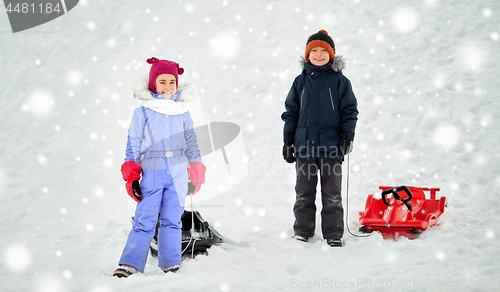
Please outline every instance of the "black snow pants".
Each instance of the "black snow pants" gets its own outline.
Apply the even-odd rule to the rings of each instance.
[[[294,207],[295,222],[293,227],[295,235],[303,236],[308,238],[313,236],[315,229],[316,207],[315,203],[318,178],[318,171],[320,175],[322,201],[321,224],[322,233],[324,239],[339,239],[343,237],[344,226],[343,219],[343,210],[341,193],[342,171],[341,161],[331,158],[303,158],[297,159],[296,168],[297,177],[295,191],[296,189],[296,200]]]

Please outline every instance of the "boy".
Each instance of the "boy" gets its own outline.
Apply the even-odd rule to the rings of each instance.
[[[296,162],[296,200],[294,207],[295,222],[293,226],[296,239],[305,242],[314,235],[316,210],[315,201],[319,170],[322,197],[321,226],[323,237],[330,246],[342,246],[343,229],[344,229],[341,191],[342,171],[341,164],[345,155],[351,152],[358,112],[357,107],[357,101],[352,90],[350,81],[341,73],[345,66],[344,59],[340,56],[335,57],[335,46],[333,41],[325,30],[321,30],[309,37],[306,48],[302,74],[295,79],[285,102],[285,111],[281,117],[284,122],[284,135],[283,158],[289,163]]]

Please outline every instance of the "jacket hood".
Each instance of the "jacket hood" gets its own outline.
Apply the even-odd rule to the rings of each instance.
[[[344,57],[340,55],[336,55],[334,60],[332,66],[333,71],[338,72],[344,71],[346,64]],[[309,64],[310,62],[306,60],[304,56],[301,56],[301,58],[299,61],[300,64],[301,66],[303,70],[308,62]]]
[[[141,77],[134,82],[133,91],[133,95],[134,99],[143,100],[155,100],[156,98],[149,90],[148,85],[149,87],[149,79],[148,75],[146,75]],[[196,87],[192,84],[183,82],[185,83],[179,83],[177,90],[181,95],[180,99],[177,102],[187,103],[193,100],[198,98]]]

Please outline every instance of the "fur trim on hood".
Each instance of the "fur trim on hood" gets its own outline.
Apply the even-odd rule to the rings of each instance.
[[[333,71],[338,72],[344,71],[346,64],[344,57],[340,55],[336,55],[334,60],[332,66]],[[300,66],[301,64],[302,69],[304,69],[306,64],[310,62],[306,60],[304,56],[301,56],[301,59],[299,60]]]
[[[148,75],[146,75],[141,77],[134,82],[133,95],[134,99],[145,100],[154,100],[156,99],[151,93],[148,88],[149,79]],[[187,103],[193,100],[198,98],[196,87],[192,84],[188,83],[179,83],[177,91],[181,93],[181,98],[177,101],[180,102]]]

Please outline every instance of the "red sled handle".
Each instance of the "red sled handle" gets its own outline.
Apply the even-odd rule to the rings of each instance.
[[[408,208],[411,212],[412,210],[412,205],[409,201],[412,199],[412,195],[411,191],[405,186],[403,185],[401,186],[396,188],[392,188],[384,191],[382,193],[382,199],[385,205],[389,206],[390,204],[386,197],[387,195],[392,194],[395,200],[399,200],[403,202]],[[403,199],[397,194],[399,193],[397,192],[403,191],[407,194],[407,198]]]

